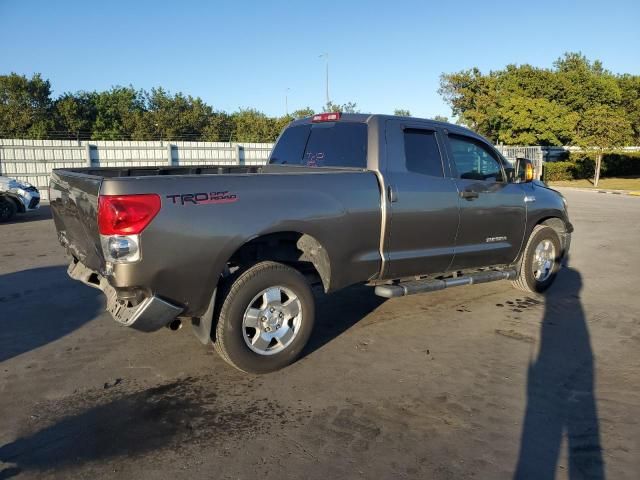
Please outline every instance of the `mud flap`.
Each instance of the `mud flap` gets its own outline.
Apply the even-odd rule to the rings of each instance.
[[[215,306],[215,302],[217,289],[214,289],[208,308],[202,316],[198,318],[192,318],[192,325],[194,334],[202,344],[207,345],[211,340],[211,333],[212,323]]]

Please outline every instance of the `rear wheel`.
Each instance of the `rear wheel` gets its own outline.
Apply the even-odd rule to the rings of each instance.
[[[243,272],[229,285],[220,310],[216,331],[215,348],[224,360],[240,370],[250,373],[267,373],[283,368],[296,360],[309,339],[314,323],[315,309],[313,293],[304,276],[293,268],[277,262],[265,261],[257,264]]]
[[[0,223],[5,222],[10,220],[14,217],[17,212],[17,208],[14,202],[9,199],[4,197],[0,197]]]
[[[560,267],[561,255],[561,243],[557,233],[553,228],[545,225],[537,225],[532,232],[526,246],[521,259],[518,278],[513,283],[516,288],[527,291],[537,293],[543,292],[550,287],[553,282]]]

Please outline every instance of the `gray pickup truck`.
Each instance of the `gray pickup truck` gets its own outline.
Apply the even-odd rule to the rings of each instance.
[[[263,373],[280,369],[296,360],[311,335],[315,316],[313,284],[321,285],[327,293],[361,282],[374,287],[376,295],[394,297],[504,279],[527,291],[542,292],[552,283],[570,243],[572,229],[563,196],[534,179],[530,162],[522,159],[511,165],[486,139],[460,126],[409,117],[330,113],[292,122],[279,137],[266,166],[228,166],[56,169],[50,183],[51,206],[60,241],[71,257],[69,275],[106,293],[108,310],[119,323],[147,332],[166,326],[176,329],[184,322],[191,323],[200,342],[213,344],[225,361],[246,372]]]

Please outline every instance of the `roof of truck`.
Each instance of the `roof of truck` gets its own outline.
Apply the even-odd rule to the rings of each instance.
[[[463,126],[450,123],[423,118],[408,116],[401,116],[385,114],[346,113],[340,113],[340,117],[338,121],[343,122],[355,122],[370,123],[373,121],[396,120],[400,119],[409,123],[414,122],[427,123],[447,130],[453,133],[458,133],[472,136],[483,140],[491,144],[491,142],[481,135]],[[292,121],[288,126],[311,123],[315,115]]]

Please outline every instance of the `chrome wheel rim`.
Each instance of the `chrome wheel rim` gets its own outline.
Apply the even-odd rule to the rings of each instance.
[[[552,274],[556,258],[556,254],[554,245],[550,240],[545,239],[538,244],[534,252],[532,268],[534,277],[537,281],[542,282],[546,281]]]
[[[302,312],[301,303],[294,291],[282,286],[273,286],[263,290],[254,297],[245,311],[242,324],[244,341],[251,350],[261,355],[271,355],[281,352],[291,344],[299,333],[302,322]]]

